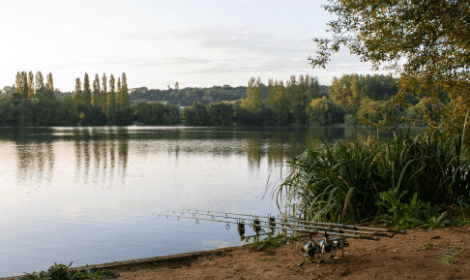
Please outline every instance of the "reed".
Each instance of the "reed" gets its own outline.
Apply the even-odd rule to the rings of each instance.
[[[279,207],[283,202],[295,203],[297,217],[309,220],[329,222],[354,223],[366,220],[395,217],[395,223],[404,216],[408,220],[428,220],[436,215],[441,206],[456,204],[458,200],[466,204],[470,203],[469,188],[469,154],[463,144],[463,134],[447,139],[441,131],[436,130],[431,133],[426,132],[414,137],[408,131],[404,133],[395,133],[392,139],[384,144],[371,138],[361,143],[345,143],[341,141],[331,144],[321,140],[321,145],[309,149],[289,163],[293,169],[282,184],[272,191],[272,195]]]

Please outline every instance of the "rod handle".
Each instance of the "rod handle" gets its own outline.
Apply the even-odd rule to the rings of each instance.
[[[402,229],[387,229],[387,232],[397,233],[400,234],[406,234],[406,230]]]
[[[380,238],[377,236],[361,236],[357,238],[364,239],[372,240],[376,241],[380,241]]]
[[[373,235],[378,236],[380,236],[392,238],[394,237],[394,234],[392,233],[374,232]]]

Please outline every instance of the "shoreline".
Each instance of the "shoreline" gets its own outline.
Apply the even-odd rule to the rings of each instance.
[[[116,268],[124,266],[133,265],[138,265],[150,263],[172,262],[176,262],[186,260],[190,260],[199,257],[207,255],[215,254],[220,252],[224,252],[231,251],[238,249],[242,249],[245,245],[236,246],[224,247],[216,249],[183,253],[160,256],[145,258],[141,258],[119,261],[110,262],[97,264],[90,264],[87,266],[97,269],[109,269]],[[25,274],[21,275],[2,277],[0,277],[0,280],[13,280],[24,276]],[[84,266],[69,267],[71,271],[78,271],[86,269],[86,265]],[[42,270],[47,271],[48,267]]]

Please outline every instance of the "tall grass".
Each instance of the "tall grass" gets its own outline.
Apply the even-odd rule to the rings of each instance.
[[[387,215],[396,210],[397,205],[410,205],[407,209],[411,218],[417,217],[414,212],[428,209],[427,216],[431,208],[436,210],[441,206],[455,204],[459,199],[468,204],[470,200],[469,191],[469,153],[464,149],[462,134],[447,140],[439,130],[429,133],[424,133],[414,137],[409,132],[397,134],[387,143],[380,143],[370,138],[366,142],[345,144],[341,141],[331,144],[324,142],[318,147],[309,149],[291,162],[292,172],[278,188],[272,191],[278,206],[283,202],[296,203],[296,215],[309,220],[333,222],[355,223]]]

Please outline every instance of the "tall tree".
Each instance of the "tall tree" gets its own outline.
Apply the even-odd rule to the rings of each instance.
[[[263,109],[263,94],[264,96],[263,89],[263,85],[260,81],[260,78],[256,79],[253,77],[248,81],[248,86],[246,92],[247,96],[245,100],[244,99],[242,103],[242,107],[243,107],[259,112]]]
[[[89,77],[87,73],[85,73],[84,80],[83,95],[84,105],[87,106],[91,106],[91,93]]]
[[[107,115],[110,121],[114,124],[116,120],[116,99],[115,84],[115,80],[113,75],[111,73],[109,84],[110,90],[108,94],[107,103]]]
[[[116,108],[117,112],[121,113],[122,111],[122,97],[121,84],[121,80],[119,76],[118,78],[117,85],[116,98]]]
[[[312,78],[314,77],[300,75],[298,82],[295,76],[291,76],[290,80],[287,83],[286,90],[290,100],[290,104],[291,108],[290,111],[293,115],[296,122],[299,123],[305,123],[307,120],[306,111],[307,105],[311,102],[313,98],[317,98],[320,97],[320,87],[317,78]]]
[[[21,72],[20,74],[19,70],[16,75],[15,84],[16,92],[21,93],[23,92],[23,77]]]
[[[54,92],[54,88],[53,79],[52,73],[50,73],[47,75],[47,79],[46,88],[51,91]]]
[[[107,78],[105,73],[103,73],[102,80],[102,89],[100,101],[100,106],[103,112],[107,113],[107,94],[108,96],[107,87]]]
[[[28,98],[28,90],[29,90],[28,86],[28,82],[27,73],[24,71],[23,70],[21,74],[22,78],[22,97],[24,98]],[[26,102],[25,104],[27,104]]]
[[[31,99],[32,99],[33,96],[35,91],[34,80],[34,75],[32,71],[30,71],[28,75],[28,98]]]
[[[289,122],[290,106],[290,100],[286,93],[284,85],[282,81],[275,81],[272,79],[268,79],[268,91],[267,98],[266,102],[269,109],[276,115],[277,123],[280,124],[286,124]]]
[[[81,83],[80,78],[76,78],[76,82],[75,89],[73,96],[73,100],[75,101],[76,106],[83,105],[84,102],[83,97],[82,91],[81,88]]]
[[[125,110],[129,109],[130,105],[128,87],[127,82],[127,78],[125,73],[123,73],[122,76],[121,84],[122,88],[121,90],[122,92],[122,102],[123,110]]]
[[[44,78],[41,71],[38,71],[36,74],[35,81],[36,79],[36,90],[38,90],[44,87]]]
[[[100,100],[101,96],[100,85],[99,75],[97,73],[95,76],[95,79],[93,83],[93,94],[91,103],[93,107],[99,107],[100,105]]]
[[[334,39],[315,39],[319,49],[317,58],[309,58],[313,67],[324,67],[328,62],[332,53],[339,51],[341,45],[345,46],[353,53],[359,56],[362,61],[371,61],[376,69],[382,64],[395,69],[402,74],[401,89],[397,99],[404,103],[406,95],[415,93],[424,94],[436,98],[443,91],[447,92],[450,100],[443,117],[443,125],[452,129],[456,125],[462,127],[470,104],[470,35],[470,1],[440,0],[435,1],[421,0],[406,1],[402,0],[373,1],[367,0],[329,0],[330,5],[325,6],[326,11],[338,15],[337,19],[328,23],[330,30],[334,35]],[[401,61],[405,62],[400,67]]]

